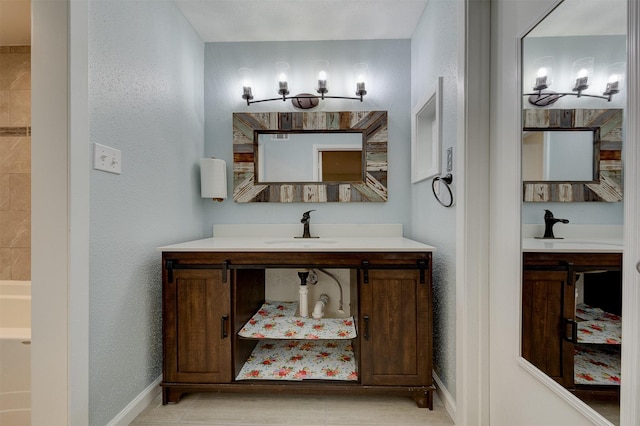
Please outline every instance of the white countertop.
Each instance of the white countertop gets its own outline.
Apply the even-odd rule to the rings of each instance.
[[[527,224],[522,226],[522,252],[560,252],[583,253],[623,253],[623,227],[618,225],[591,225],[557,224],[554,230],[555,237],[563,237],[558,239],[546,239],[534,238],[544,235],[544,224]]]
[[[596,238],[588,239],[578,239],[574,238],[560,239],[540,239],[527,237],[522,239],[522,252],[560,252],[583,253],[622,253],[623,249],[623,244],[621,240],[613,239],[600,239]]]
[[[403,237],[402,224],[310,224],[310,235],[320,238],[295,238],[302,234],[303,228],[301,224],[214,224],[213,237],[160,247],[158,251],[209,252],[435,252],[434,247]]]
[[[160,247],[158,251],[209,252],[282,252],[300,251],[309,252],[431,252],[436,251],[434,247],[401,237],[327,237],[306,239],[287,237],[283,238],[261,237],[213,237]]]

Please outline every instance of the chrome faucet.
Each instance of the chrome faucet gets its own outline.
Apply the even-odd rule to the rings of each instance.
[[[310,212],[314,211],[316,210],[310,210],[302,214],[302,218],[300,222],[304,225],[303,231],[303,235],[300,237],[295,237],[298,238],[319,238],[317,237],[312,237],[310,234],[309,224],[310,222]]]
[[[545,229],[543,239],[560,239],[563,237],[555,237],[553,233],[553,228],[554,224],[560,222],[566,224],[570,221],[566,219],[558,219],[554,217],[553,213],[549,210],[545,210],[544,220],[545,222]]]

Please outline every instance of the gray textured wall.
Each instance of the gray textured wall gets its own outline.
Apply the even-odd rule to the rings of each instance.
[[[199,196],[199,175],[198,162],[203,152],[203,44],[172,1],[93,1],[89,3],[90,115],[90,141],[122,150],[122,175],[117,175],[91,170],[90,230],[90,302],[89,392],[90,425],[105,425],[161,374],[161,278],[160,255],[154,248],[162,245],[201,237],[203,202]]]
[[[206,155],[226,159],[230,197],[224,203],[206,204],[205,235],[211,235],[213,223],[297,223],[305,210],[314,209],[312,223],[402,223],[406,229],[410,226],[408,205],[410,201],[409,180],[410,138],[410,44],[409,40],[374,40],[370,41],[354,41],[207,43],[205,50],[205,79]],[[389,201],[385,203],[303,203],[234,203],[232,197],[232,112],[294,111],[292,104],[279,101],[247,106],[241,96],[242,90],[237,70],[242,67],[251,67],[255,73],[253,93],[256,99],[276,97],[274,64],[278,61],[287,61],[291,67],[290,90],[292,94],[314,91],[315,82],[313,72],[314,62],[321,59],[329,60],[333,77],[329,83],[330,95],[354,96],[355,84],[350,83],[354,64],[364,62],[368,63],[370,80],[364,102],[345,100],[327,100],[319,107],[326,111],[361,110],[388,110],[389,143],[388,148],[389,171],[388,176]]]
[[[433,261],[434,316],[434,370],[452,397],[456,398],[456,352],[455,323],[456,313],[455,298],[456,276],[455,272],[456,252],[456,205],[446,209],[438,203],[432,194],[431,178],[406,187],[411,192],[411,233],[409,237],[437,247]],[[421,21],[412,38],[411,51],[412,88],[411,103],[413,108],[424,99],[439,76],[443,76],[442,111],[442,146],[441,151],[442,171],[446,170],[446,149],[452,146],[454,151],[454,165],[452,190],[455,198],[457,183],[455,165],[456,158],[457,118],[457,2],[442,0],[432,0],[427,5]],[[447,200],[447,192],[441,192],[443,201]]]

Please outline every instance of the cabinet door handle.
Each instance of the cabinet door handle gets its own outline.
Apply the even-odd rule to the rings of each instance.
[[[570,335],[566,335],[568,334],[566,328],[565,331],[565,339],[575,344],[577,344],[578,343],[577,338],[577,322],[573,319],[565,319],[565,327],[570,325]]]
[[[222,339],[226,338],[228,337],[227,328],[227,324],[229,316],[225,314],[226,315],[222,315],[221,320],[221,335]]]
[[[228,274],[229,262],[230,261],[226,260],[222,263],[221,274],[222,272],[222,281],[223,283],[227,283],[228,279]]]
[[[363,318],[364,322],[364,336],[365,340],[369,340],[369,316],[365,315]]]

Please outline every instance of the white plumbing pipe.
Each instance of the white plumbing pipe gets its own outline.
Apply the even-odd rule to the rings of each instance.
[[[332,274],[325,270],[321,268],[317,269],[333,279],[334,281],[338,286],[340,292],[340,296],[338,310],[337,312],[340,314],[344,314],[345,312],[343,306],[343,291],[342,286],[339,280]]]
[[[318,301],[316,301],[312,314],[313,318],[318,319],[323,317],[324,315],[324,309],[327,304],[329,300],[329,296],[325,294],[321,294]]]
[[[308,308],[308,289],[306,285],[300,285],[299,294],[299,316],[305,318],[309,317]]]

